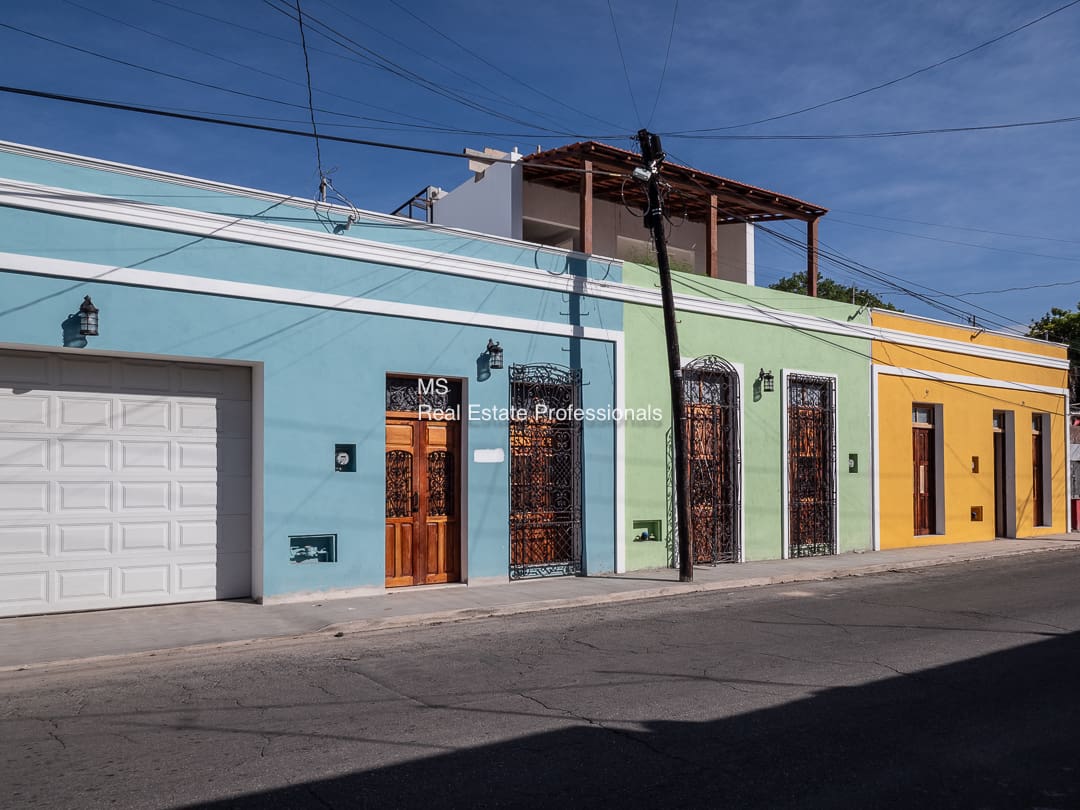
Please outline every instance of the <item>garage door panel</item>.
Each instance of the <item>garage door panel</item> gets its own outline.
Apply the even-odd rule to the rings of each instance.
[[[9,515],[24,515],[28,513],[47,513],[49,503],[49,486],[47,481],[2,481],[0,485],[0,520],[4,520]]]
[[[44,471],[48,469],[49,443],[47,439],[41,438],[0,438],[0,474],[9,471],[20,473],[33,470]]]
[[[113,525],[109,523],[83,524],[62,525],[58,527],[58,540],[57,551],[59,556],[64,556],[76,554],[88,554],[107,555],[113,551]]]
[[[118,377],[117,384],[123,390],[169,393],[174,387],[173,381],[175,374],[174,366],[162,363],[144,363],[133,361],[122,361],[117,364]]]
[[[58,356],[58,381],[61,386],[83,387],[106,391],[112,387],[113,361],[105,358],[77,357]]]
[[[171,469],[171,441],[147,441],[126,440],[119,442],[120,471],[167,471]]]
[[[0,610],[7,613],[26,612],[38,612],[48,609],[49,601],[49,572],[45,568],[36,570],[18,571],[7,573],[0,573]]]
[[[38,525],[17,525],[0,526],[0,561],[5,560],[22,559],[47,556],[49,552],[49,525],[40,524]]]
[[[245,596],[250,593],[251,571],[251,370],[247,368],[0,351],[0,615],[71,610]]]
[[[125,521],[119,525],[119,551],[140,553],[148,551],[167,551],[171,548],[170,541],[170,523],[166,521],[159,521],[142,523]]]
[[[58,406],[58,427],[61,431],[72,432],[84,432],[88,429],[96,429],[102,431],[110,430],[112,423],[113,402],[112,398],[96,397],[77,397],[59,396],[57,400]]]
[[[62,438],[58,440],[59,456],[57,471],[62,472],[85,470],[110,471],[113,469],[113,443],[108,440],[95,440]]]
[[[120,419],[118,428],[121,433],[169,432],[172,428],[172,402],[167,399],[135,399],[125,398],[120,401]]]
[[[170,565],[151,565],[119,566],[117,570],[119,585],[119,595],[121,599],[133,596],[152,596],[163,597],[168,595],[170,590]]]
[[[170,511],[171,502],[171,486],[169,481],[141,481],[137,482],[123,481],[119,483],[120,493],[119,507],[118,512],[122,513],[151,511],[160,512]]]
[[[61,610],[73,609],[62,604],[73,600],[96,599],[94,600],[107,599],[112,596],[112,567],[98,567],[96,568],[69,568],[56,570],[56,601],[61,604]]]
[[[0,389],[0,432],[7,434],[25,432],[39,432],[49,428],[48,419],[50,398],[46,396],[15,393],[12,388]]]
[[[51,356],[46,354],[4,351],[0,353],[0,378],[6,382],[29,384],[47,384],[49,380]]]
[[[219,469],[218,445],[216,441],[203,441],[185,440],[177,442],[177,470],[179,471]],[[244,464],[242,469],[247,469],[248,465]],[[222,474],[228,474],[224,470]],[[234,458],[229,461],[236,461]],[[228,454],[224,454],[228,459]],[[250,455],[246,458],[250,459]]]
[[[111,481],[59,481],[57,485],[57,511],[61,513],[84,512],[111,512],[114,485]]]

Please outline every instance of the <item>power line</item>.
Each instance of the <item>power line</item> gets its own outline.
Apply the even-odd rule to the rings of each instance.
[[[641,123],[641,116],[637,105],[630,78],[626,61],[618,31],[615,14],[611,0],[607,0],[612,25],[616,44],[622,65],[623,71],[625,77],[629,95],[631,99],[637,121]]]
[[[321,159],[321,151],[315,113],[313,98],[310,66],[300,0],[295,0],[302,50],[303,52],[310,117],[317,162],[317,168],[320,181],[320,188],[323,192],[323,197],[325,200],[325,188],[326,178]]]
[[[179,120],[185,120],[243,129],[308,138],[314,137],[311,132],[228,120],[202,115],[161,110],[146,107],[2,85],[0,85],[0,92],[96,107],[137,113]],[[512,158],[478,157],[458,152],[353,138],[327,134],[320,134],[321,140],[445,157],[464,158],[490,163],[501,163],[512,164],[518,162]],[[588,173],[587,169],[529,161],[530,168],[566,173]],[[630,177],[628,173],[610,172],[593,169],[591,173],[596,176],[624,178]]]
[[[477,96],[493,102],[501,101],[519,108],[554,123],[559,126],[566,127],[564,123],[541,111],[527,106],[513,98],[486,86],[476,79],[435,58],[431,54],[419,49],[415,48],[408,43],[372,25],[369,21],[358,17],[347,10],[329,0],[322,0],[323,4],[359,25],[371,30],[402,48],[430,62],[477,87],[489,91],[492,95],[477,93]]]
[[[675,0],[673,9],[671,25],[662,69],[656,95],[646,127],[651,126],[661,95],[670,57],[671,49],[678,11],[679,0]]]
[[[830,208],[831,212],[921,225],[950,230],[957,230],[1022,239],[1048,241],[1070,244],[1080,244],[1080,240],[1075,240],[1039,235],[999,231],[981,228],[967,227],[958,225],[888,216],[835,208]],[[831,216],[829,221],[834,221]]]
[[[1028,28],[1076,5],[1080,0],[1071,1],[1037,18],[966,50],[948,57],[895,78],[854,92],[792,111],[748,122],[720,127],[690,130],[686,130],[680,133],[669,133],[673,135],[682,135],[690,133],[712,132],[755,125],[791,117],[874,92],[899,83],[967,56]]]
[[[484,105],[451,88],[428,79],[372,49],[341,33],[332,26],[308,13],[307,17],[310,30],[342,48],[359,56],[372,65],[401,79],[442,97],[491,116],[524,126],[550,132],[555,130],[511,116]],[[262,0],[265,5],[295,21],[291,11],[277,5],[271,0]],[[561,133],[568,136],[573,133]]]
[[[303,83],[295,81],[286,76],[269,71],[229,58],[134,24],[71,0],[62,0],[67,4],[109,20],[115,23],[167,42],[174,45],[231,65],[247,70],[296,86],[303,87]],[[322,88],[316,87],[323,94],[379,111],[408,118],[433,126],[441,126],[436,122],[410,114],[372,104]],[[285,42],[289,40],[245,26],[240,26],[218,18],[185,9],[179,9],[217,22],[235,25],[241,29]],[[342,58],[327,51],[320,51],[336,58]],[[375,119],[367,119],[388,123],[399,123]],[[178,8],[169,3],[163,4],[169,7]],[[312,52],[321,50],[311,47]],[[154,0],[154,2],[163,2],[163,0]]]
[[[1080,262],[1080,258],[1030,252],[954,240],[914,233],[853,222],[830,216],[830,222],[866,229],[931,241],[998,252],[1076,263]]]
[[[598,117],[571,105],[560,99],[512,75],[480,54],[450,36],[442,30],[432,25],[397,0],[388,0],[391,4],[442,38],[508,79],[533,92],[576,113],[618,130],[624,128],[619,125]]]
[[[767,141],[857,140],[862,139],[874,139],[974,132],[1053,125],[1080,121],[1080,116],[1070,116],[1050,119],[971,126],[870,132],[859,133],[744,135],[703,135],[672,133],[662,133],[664,137],[694,140]]]

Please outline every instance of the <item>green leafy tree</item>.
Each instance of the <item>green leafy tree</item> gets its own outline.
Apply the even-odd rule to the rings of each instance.
[[[1080,387],[1080,311],[1074,311],[1053,307],[1050,311],[1032,324],[1028,332],[1029,336],[1067,344],[1070,364],[1069,378],[1070,397],[1076,402]],[[1076,310],[1080,310],[1079,302]]]
[[[865,289],[852,286],[846,286],[818,274],[818,297],[824,299],[894,311],[903,312],[899,308],[883,300],[873,293]],[[784,278],[768,286],[772,289],[801,294],[805,294],[807,287],[807,272],[800,272]]]

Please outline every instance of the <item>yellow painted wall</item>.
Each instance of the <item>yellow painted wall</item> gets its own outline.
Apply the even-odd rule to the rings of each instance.
[[[882,549],[994,539],[995,533],[994,511],[993,414],[995,410],[1014,412],[1016,532],[1019,537],[1067,532],[1066,476],[1067,464],[1065,394],[1036,393],[1024,387],[1033,385],[1064,389],[1067,385],[1067,371],[1007,360],[992,359],[921,347],[910,348],[879,341],[872,348],[877,374],[877,407],[880,544]],[[937,527],[938,534],[914,536],[912,410],[914,403],[942,406],[941,430],[944,449],[944,501],[945,525]],[[1050,456],[1043,461],[1051,469],[1051,491],[1045,494],[1052,504],[1052,525],[1037,527],[1033,508],[1032,417],[1034,413],[1050,413]],[[874,312],[873,325],[951,339],[971,334],[971,330]],[[981,345],[1065,360],[1064,347],[996,335]],[[934,375],[956,375],[1010,381],[1016,387],[1004,388],[967,382],[897,376],[883,367],[919,370]],[[972,507],[982,506],[982,521],[972,521]],[[979,457],[978,472],[972,472],[972,457]]]

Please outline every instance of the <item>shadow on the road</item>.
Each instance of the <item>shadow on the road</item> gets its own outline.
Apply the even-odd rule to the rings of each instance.
[[[496,744],[194,806],[205,808],[287,808],[578,807],[647,808],[672,807],[792,808],[853,807],[1080,808],[1080,634],[1075,633],[949,665],[848,688],[828,688],[813,697],[720,720],[704,722],[652,722],[632,730],[604,727],[583,719],[565,730],[523,737]],[[711,714],[712,707],[687,705],[686,715]]]

